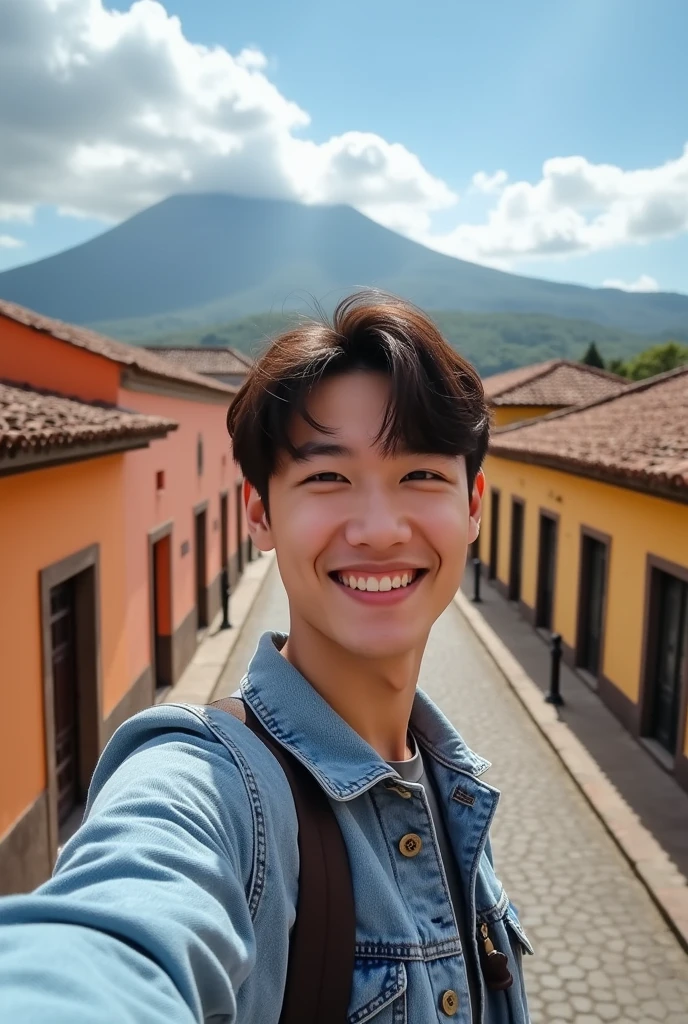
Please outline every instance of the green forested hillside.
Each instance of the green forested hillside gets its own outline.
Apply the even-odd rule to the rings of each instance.
[[[476,365],[483,375],[554,358],[581,359],[591,342],[595,342],[605,361],[613,359],[627,360],[649,346],[654,339],[584,321],[570,320],[544,315],[518,314],[475,314],[451,311],[438,311],[431,315],[452,345]],[[279,314],[259,314],[209,328],[202,328],[145,339],[145,344],[164,346],[228,345],[254,356],[259,353],[269,338],[295,320],[295,316]]]

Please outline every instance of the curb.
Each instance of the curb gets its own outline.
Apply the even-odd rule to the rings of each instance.
[[[205,637],[199,645],[191,661],[178,681],[165,695],[163,703],[184,703],[201,705],[209,703],[251,611],[260,593],[274,560],[274,553],[270,552],[253,562],[248,563],[238,584],[230,599],[230,617],[233,625],[227,630],[220,630],[221,613],[217,614]]]
[[[540,731],[544,736],[630,865],[682,946],[688,953],[688,883],[653,835],[646,829],[579,740],[559,716],[555,706],[546,703],[541,691],[467,597],[459,590],[454,599],[457,608],[500,670],[510,687]]]

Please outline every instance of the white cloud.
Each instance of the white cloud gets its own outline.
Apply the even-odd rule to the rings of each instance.
[[[109,11],[100,0],[0,0],[0,129],[4,156],[0,164],[0,190],[6,210],[31,210],[40,202],[57,206],[62,213],[117,220],[174,192],[214,190],[296,199],[306,202],[347,202],[398,230],[427,231],[432,211],[455,204],[455,194],[404,147],[373,134],[351,131],[318,145],[302,136],[310,121],[306,112],[279,92],[266,76],[267,57],[253,46],[234,56],[223,48],[195,45],[185,37],[180,19],[170,16],[158,0],[137,0],[125,12]]]
[[[453,255],[482,262],[508,266],[519,259],[562,257],[598,251],[624,245],[647,243],[657,239],[670,237],[688,230],[688,143],[680,156],[656,167],[627,171],[613,165],[591,163],[582,156],[556,157],[544,162],[541,179],[534,184],[524,180],[506,184],[485,223],[461,225],[443,236],[425,236],[426,243]],[[478,172],[472,182],[484,191],[497,177]]]
[[[32,223],[33,219],[33,209],[31,205],[27,204],[23,205],[17,204],[4,203],[0,202],[0,222],[19,221],[25,223]]]
[[[655,278],[646,274],[642,274],[635,282],[626,282],[621,279],[607,279],[603,281],[603,288],[612,288],[630,292],[655,292],[660,290],[659,285]]]
[[[471,190],[485,194],[493,204],[483,223],[463,223],[443,234],[431,231],[432,213],[456,206],[458,195],[405,147],[373,133],[351,130],[319,144],[307,138],[309,114],[282,94],[268,78],[269,60],[253,45],[232,56],[225,48],[196,45],[186,37],[180,19],[169,15],[159,0],[137,0],[125,11],[109,11],[102,0],[0,0],[0,135],[4,157],[0,163],[0,220],[30,223],[37,204],[49,204],[65,215],[118,220],[175,192],[216,190],[318,203],[349,203],[383,224],[449,254],[510,269],[523,260],[564,257],[650,241],[688,231],[688,151],[660,166],[636,170],[592,163],[582,156],[556,157],[545,161],[539,181],[509,181],[507,170],[479,171],[472,177]]]
[[[0,248],[20,248],[24,246],[25,242],[12,236],[4,234],[0,234]]]
[[[489,194],[492,193],[499,193],[503,188],[508,180],[508,176],[506,171],[500,169],[490,176],[485,171],[479,171],[474,174],[472,180],[473,187],[478,191]]]
[[[257,47],[246,47],[238,55],[236,60],[239,65],[245,68],[257,70],[264,70],[267,66],[268,62],[266,57]]]

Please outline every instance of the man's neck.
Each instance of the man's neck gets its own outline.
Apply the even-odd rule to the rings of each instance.
[[[407,744],[408,727],[423,651],[413,650],[393,658],[373,659],[350,653],[305,623],[292,621],[289,638],[281,653],[307,680],[340,717],[344,720],[386,761],[404,761],[412,755]]]

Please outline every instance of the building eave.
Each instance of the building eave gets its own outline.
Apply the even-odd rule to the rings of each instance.
[[[95,443],[91,442],[49,447],[39,452],[32,449],[21,451],[14,456],[4,455],[0,456],[0,477],[4,477],[89,460],[146,448],[150,446],[151,441],[163,438],[167,432],[128,438],[122,438]]]
[[[621,471],[590,465],[586,465],[573,460],[541,453],[517,451],[496,446],[490,448],[488,454],[494,457],[534,465],[593,480],[610,485],[688,505],[688,488],[670,484],[666,481],[648,476],[628,476]]]
[[[209,379],[207,385],[160,376],[132,367],[127,367],[122,370],[120,377],[120,385],[124,390],[161,395],[167,397],[222,405],[226,406],[232,402],[236,394],[236,389]]]

